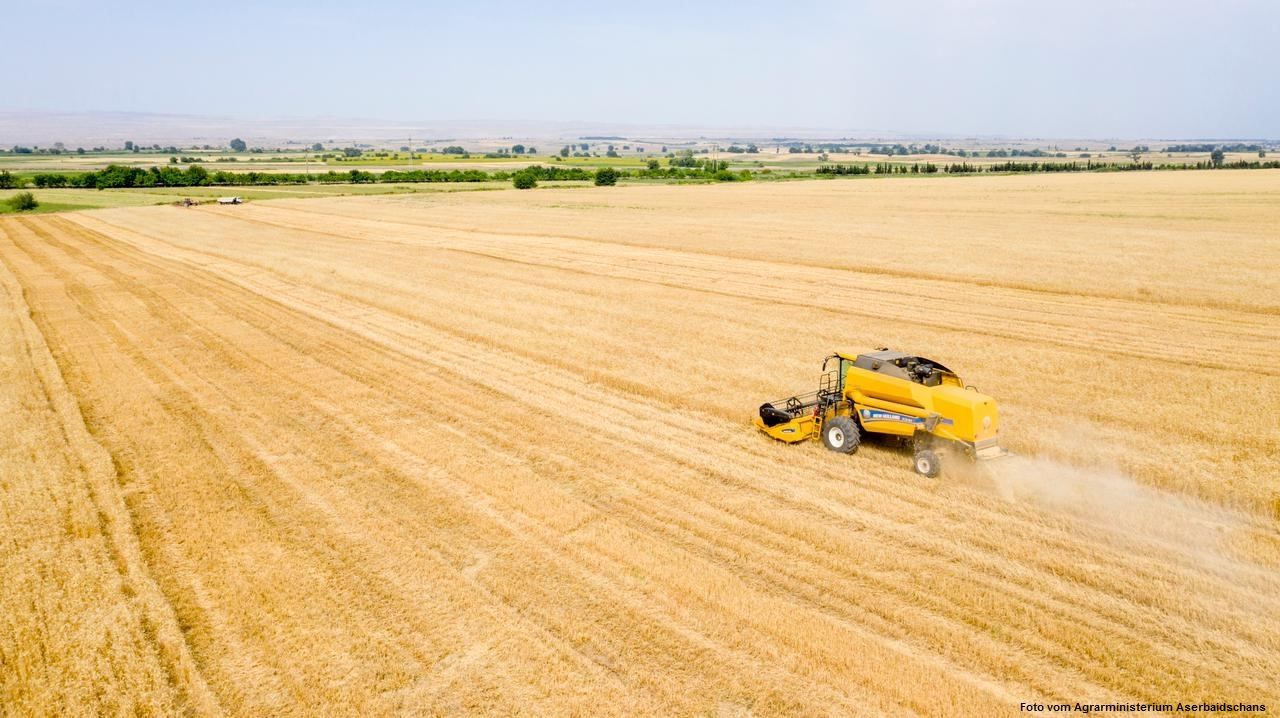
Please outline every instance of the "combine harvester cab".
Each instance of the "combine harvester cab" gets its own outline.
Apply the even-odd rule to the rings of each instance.
[[[998,444],[999,418],[995,399],[963,384],[961,378],[939,362],[885,349],[865,354],[837,353],[826,358],[818,391],[763,404],[754,424],[767,435],[790,444],[819,437],[830,450],[853,454],[865,434],[882,434],[908,440],[913,448],[913,468],[920,474],[932,477],[941,473],[942,454],[958,454],[977,462],[1006,456],[1007,452]]]

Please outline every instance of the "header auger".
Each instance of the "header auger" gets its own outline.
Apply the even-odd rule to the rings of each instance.
[[[865,434],[882,434],[910,440],[914,454],[913,469],[924,476],[935,477],[941,472],[941,453],[958,453],[979,462],[1008,454],[998,443],[999,421],[995,399],[963,384],[959,376],[936,361],[883,349],[863,355],[837,352],[824,360],[823,373],[817,391],[761,405],[755,425],[771,437],[791,444],[819,437],[827,448],[842,453],[854,453]]]

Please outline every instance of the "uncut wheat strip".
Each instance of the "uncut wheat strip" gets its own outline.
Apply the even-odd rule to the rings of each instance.
[[[1104,345],[1110,354],[1181,365],[1185,364],[1238,371],[1240,366],[1203,357],[1216,355],[1205,351],[1211,341],[1202,346],[1188,346],[1189,342],[1169,343],[1168,333],[1132,334],[1121,324],[1110,330],[1103,322],[1091,327],[1091,334],[1085,339],[1078,329],[1046,322],[1043,314],[1025,319],[1016,316],[1017,310],[998,306],[985,311],[972,309],[972,304],[966,305],[966,311],[948,316],[947,307],[961,303],[955,300],[936,304],[903,288],[882,291],[880,297],[870,296],[866,287],[857,287],[842,295],[838,285],[787,279],[771,287],[768,281],[749,276],[733,281],[724,278],[725,271],[708,266],[705,270],[668,271],[661,267],[639,268],[634,262],[590,261],[563,261],[538,254],[521,254],[508,251],[484,252],[472,248],[459,251],[534,265],[552,266],[606,276],[637,279],[672,286],[695,288],[702,293],[752,297],[763,301],[790,303],[798,307],[819,305],[819,310],[869,319],[905,321],[945,329],[963,327],[988,336],[1016,338],[1035,330],[1040,340],[1066,347],[1097,350]],[[1240,348],[1244,356],[1258,359],[1280,333],[1260,333]],[[929,306],[928,316],[919,311],[921,306]],[[1273,374],[1264,368],[1260,373]]]
[[[1153,272],[1169,262],[1136,265],[1114,250],[1117,242],[1132,244],[1132,236],[1142,237],[1137,246],[1150,249],[1162,244],[1179,249],[1185,225],[1173,223],[1155,232],[1144,224],[1112,228],[1121,234],[1117,239],[1099,233],[1097,226],[1054,224],[1055,232],[1041,239],[1026,230],[1054,220],[1053,214],[1033,213],[1030,217],[1016,216],[990,226],[975,225],[958,243],[954,232],[981,203],[957,204],[958,211],[946,218],[946,233],[953,248],[943,259],[901,238],[935,234],[928,223],[917,221],[930,213],[927,205],[915,205],[904,211],[909,220],[880,221],[876,214],[852,213],[816,221],[813,216],[831,208],[817,205],[786,207],[786,214],[775,216],[753,210],[776,197],[746,197],[743,187],[735,187],[737,204],[672,205],[664,212],[654,207],[645,212],[608,212],[606,217],[567,209],[552,213],[522,199],[517,206],[498,197],[485,197],[482,215],[476,205],[406,202],[389,209],[386,201],[336,202],[305,211],[330,216],[396,215],[395,209],[412,211],[414,220],[461,231],[480,230],[531,235],[541,234],[530,224],[557,227],[554,233],[592,241],[598,237],[562,228],[580,225],[583,217],[605,220],[623,233],[613,239],[627,244],[674,248],[673,236],[680,237],[678,249],[725,255],[724,237],[737,237],[732,254],[767,260],[786,255],[790,262],[814,267],[862,271],[903,278],[976,281],[985,286],[1062,294],[1080,293],[1127,300],[1146,299],[1141,293],[1111,291],[1089,275],[1069,283],[1050,276],[1037,282],[1018,277],[1029,263],[1074,264],[1080,258],[1069,247],[1093,247],[1089,255],[1118,266],[1102,267],[1102,274],[1138,270],[1136,282],[1151,281]],[[1194,306],[1198,304],[1275,315],[1275,306],[1256,307],[1256,287],[1266,286],[1266,272],[1255,271],[1255,281],[1232,290],[1236,296],[1224,297],[1220,282],[1206,277],[1189,298],[1168,290],[1168,286],[1187,287],[1188,277],[1166,272],[1157,279],[1166,286],[1156,298],[1168,304]],[[1255,223],[1234,225],[1223,239],[1241,245],[1241,252],[1255,255],[1269,246]],[[1180,268],[1206,273],[1207,265],[1184,251],[1172,257]],[[1213,271],[1224,280],[1240,274],[1225,266]],[[831,194],[821,201],[838,204],[848,196]],[[282,202],[272,207],[301,209],[296,203]],[[875,249],[892,246],[895,251],[875,256]],[[768,253],[753,249],[759,245],[776,248]],[[1016,246],[1004,240],[1005,236],[1019,238]],[[957,273],[957,259],[965,271]],[[683,194],[696,196],[698,188]]]
[[[734,291],[777,301],[812,296],[809,302],[850,311],[864,303],[878,315],[902,316],[902,297],[907,296],[926,304],[945,323],[959,322],[976,328],[1003,322],[1015,327],[1034,323],[1051,327],[1067,322],[1068,327],[1084,321],[1103,338],[1122,346],[1126,336],[1145,322],[1161,322],[1147,333],[1165,335],[1170,322],[1179,327],[1190,321],[1216,339],[1213,325],[1223,313],[1200,312],[1175,314],[1156,313],[1149,304],[1090,301],[1068,298],[1051,301],[1017,292],[991,297],[992,291],[983,290],[984,303],[974,305],[974,286],[957,283],[885,281],[846,272],[794,271],[783,263],[753,260],[728,262],[667,250],[627,250],[626,254],[557,244],[493,241],[455,246],[461,251],[501,251],[503,255],[531,263],[541,261],[563,266],[581,267],[588,271],[626,272],[663,281],[688,280],[689,286]],[[1280,320],[1244,318],[1237,315],[1228,324],[1232,339],[1257,342],[1275,338]],[[1117,313],[1126,315],[1126,331],[1111,331]],[[963,306],[966,311],[948,314],[956,305]],[[858,303],[845,301],[852,296]],[[997,311],[985,310],[989,304]]]
[[[1126,325],[1140,319],[1196,323],[1198,337],[1214,325],[1225,322],[1235,336],[1253,336],[1255,341],[1275,340],[1277,321],[1268,317],[1254,318],[1236,313],[1177,309],[1165,306],[1155,314],[1150,303],[1111,302],[1112,306],[1098,306],[1098,302],[1065,296],[1048,300],[1023,291],[1010,294],[1017,302],[1001,302],[1001,314],[987,319],[1015,322],[1021,306],[1038,308],[1028,319],[1044,324],[1045,317],[1057,315],[1069,319],[1089,318],[1091,328],[1102,332],[1119,314],[1128,317]],[[573,239],[550,235],[527,238],[519,234],[503,235],[475,232],[480,237],[460,237],[455,233],[438,233],[426,244],[442,247],[440,235],[454,237],[453,248],[461,249],[484,247],[509,251],[522,246],[545,250],[548,246],[562,254],[573,252],[587,258],[620,250],[629,250],[632,264],[649,255],[671,259],[660,265],[678,270],[711,266],[717,273],[714,285],[727,280],[720,275],[732,276],[733,271],[725,269],[724,256],[702,257],[695,253],[659,248],[638,248],[600,239]],[[744,276],[748,286],[776,298],[795,295],[824,296],[849,282],[850,271],[816,273],[811,267],[795,271],[780,260],[765,261],[736,258],[728,267],[758,268]],[[907,294],[932,303],[932,311],[943,311],[972,294],[972,284],[955,282],[905,282],[855,274],[858,292],[877,292],[889,300],[878,308],[887,311],[900,311],[901,300],[893,298]],[[379,242],[424,242],[422,235],[401,235],[401,239],[389,239],[387,229],[397,224],[384,219],[355,221],[353,228],[330,222],[309,226],[314,231],[323,225],[326,236],[356,238]],[[307,227],[303,224],[255,219],[260,215],[268,215],[279,207],[254,207],[255,213],[228,217],[235,220],[255,221],[284,229]],[[1132,332],[1115,331],[1113,341],[1122,341]],[[1158,327],[1150,334],[1168,336],[1167,327]],[[1166,346],[1164,353],[1184,347],[1185,342]],[[963,314],[961,320],[973,321],[982,315]],[[1216,334],[1204,338],[1210,347]],[[785,281],[769,283],[780,275]],[[1161,355],[1150,351],[1146,355]]]
[[[792,297],[817,297],[825,305],[864,315],[922,319],[913,303],[905,314],[902,296],[928,303],[937,325],[985,327],[1002,335],[1018,328],[1054,326],[1054,316],[1073,324],[1087,318],[1092,334],[1115,351],[1124,351],[1149,360],[1182,356],[1184,361],[1216,354],[1205,350],[1219,345],[1221,338],[1214,326],[1225,321],[1232,340],[1249,337],[1259,357],[1280,338],[1280,319],[1233,314],[1225,320],[1222,313],[1197,310],[1152,311],[1149,303],[1111,301],[1100,307],[1099,300],[1088,302],[1068,296],[1048,300],[1025,291],[1004,292],[1010,300],[993,302],[998,310],[986,314],[972,305],[972,283],[887,279],[846,270],[830,271],[809,267],[795,268],[780,260],[765,261],[717,255],[708,257],[682,250],[633,247],[599,239],[571,239],[558,235],[500,235],[473,230],[460,236],[456,231],[434,233],[431,245],[450,240],[458,251],[497,251],[523,261],[580,267],[585,271],[614,271],[673,282],[689,271],[690,285],[707,287],[709,291],[728,288],[777,301]],[[1171,336],[1170,321],[1176,329],[1193,322],[1197,329],[1192,339],[1203,343],[1161,342],[1155,345],[1133,344],[1133,329],[1143,321],[1164,323],[1143,334],[1161,338]],[[341,230],[344,235],[387,243],[387,220],[360,220],[366,227]],[[1061,332],[1053,340],[1070,343],[1076,340],[1072,332]],[[852,299],[839,293],[853,279]],[[274,219],[269,224],[286,228],[301,226]],[[603,236],[616,236],[616,229],[601,227]],[[274,208],[254,208],[257,213],[269,216]],[[326,222],[326,232],[339,232],[339,226]],[[254,222],[255,215],[246,214],[235,218]],[[950,314],[954,306],[963,306],[966,311]],[[368,224],[376,224],[382,232],[371,230]],[[1126,318],[1122,324],[1115,323],[1118,315]],[[549,246],[555,257],[545,258]],[[1218,364],[1226,368],[1237,368],[1236,364]],[[983,288],[988,300],[993,291]],[[403,242],[418,239],[408,235]],[[529,247],[521,257],[520,247]]]

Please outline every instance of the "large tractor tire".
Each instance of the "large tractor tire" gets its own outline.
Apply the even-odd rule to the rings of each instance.
[[[837,416],[826,422],[822,429],[822,441],[827,448],[833,451],[848,454],[854,453],[857,449],[860,442],[860,429],[849,417]]]
[[[913,467],[916,473],[931,478],[937,477],[940,473],[941,469],[941,461],[938,453],[930,449],[923,449],[915,453],[913,461]]]

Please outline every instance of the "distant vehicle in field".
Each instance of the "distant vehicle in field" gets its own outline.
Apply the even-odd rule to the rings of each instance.
[[[951,451],[980,462],[1008,454],[999,444],[996,400],[965,385],[960,377],[939,362],[882,348],[870,353],[838,352],[826,358],[818,391],[761,405],[755,425],[769,436],[790,444],[819,437],[830,450],[853,454],[864,434],[881,434],[909,439],[914,449],[913,469],[924,476],[937,476],[941,469],[941,453]]]
[[[244,199],[235,195],[234,197],[221,197],[216,200],[219,205],[234,205],[243,203]]]

